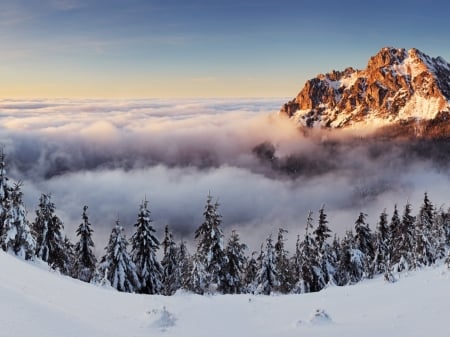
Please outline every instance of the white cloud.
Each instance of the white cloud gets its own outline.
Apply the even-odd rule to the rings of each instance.
[[[290,229],[290,246],[294,244],[296,235],[303,232],[304,220],[309,209],[316,210],[326,203],[331,227],[339,233],[352,226],[359,211],[368,212],[372,229],[383,207],[390,213],[395,202],[401,207],[409,197],[417,211],[424,191],[428,191],[437,204],[447,202],[448,171],[443,170],[450,160],[437,161],[432,151],[423,151],[411,144],[398,144],[357,140],[337,141],[344,136],[319,133],[306,138],[289,122],[273,114],[281,104],[282,100],[36,100],[24,101],[0,100],[0,140],[6,147],[12,177],[25,181],[25,195],[32,219],[40,192],[51,192],[70,236],[79,223],[83,205],[88,205],[97,236],[97,249],[102,249],[110,229],[119,214],[130,230],[140,201],[147,196],[160,236],[165,223],[172,225],[178,235],[191,239],[195,227],[199,225],[206,197],[209,191],[219,200],[226,230],[237,227],[253,249],[271,232],[283,227]],[[263,141],[274,145],[276,159],[271,162],[257,157],[251,150]]]

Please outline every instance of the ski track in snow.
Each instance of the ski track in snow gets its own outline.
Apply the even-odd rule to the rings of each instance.
[[[364,337],[395,336],[420,337],[427,336],[440,337],[449,336],[447,318],[450,311],[450,271],[441,266],[400,275],[398,283],[387,284],[382,277],[345,287],[329,287],[320,292],[300,295],[259,296],[247,295],[224,295],[204,296],[182,293],[170,297],[129,294],[101,288],[50,272],[45,264],[25,262],[0,251],[0,337],[71,337],[176,336],[193,337],[212,336],[271,336],[275,337],[311,336],[322,337],[329,336]]]

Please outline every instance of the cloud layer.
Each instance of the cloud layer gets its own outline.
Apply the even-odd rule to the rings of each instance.
[[[428,191],[432,199],[439,205],[447,202],[449,181],[448,166],[450,160],[440,151],[445,144],[437,142],[394,143],[386,141],[369,141],[346,134],[323,132],[305,136],[290,122],[274,115],[283,100],[179,100],[66,100],[0,101],[0,140],[6,147],[10,176],[24,181],[26,200],[31,220],[40,192],[52,192],[58,211],[65,223],[68,235],[72,237],[75,228],[81,220],[82,207],[89,204],[90,218],[95,227],[97,248],[101,251],[115,219],[119,216],[130,232],[141,200],[147,198],[160,236],[166,223],[171,225],[178,238],[192,239],[194,230],[200,223],[206,196],[210,191],[220,202],[226,233],[236,227],[253,249],[270,233],[282,226],[289,229],[291,247],[296,235],[303,232],[304,220],[309,209],[316,210],[325,202],[332,228],[339,233],[352,226],[360,210],[368,213],[372,227],[384,207],[390,212],[395,202],[402,206],[408,198],[418,209],[424,192]]]

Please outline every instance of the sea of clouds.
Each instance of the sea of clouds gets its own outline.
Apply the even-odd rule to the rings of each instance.
[[[417,211],[423,198],[423,193],[427,191],[437,207],[448,208],[450,179],[449,168],[450,159],[441,144],[408,142],[374,141],[354,132],[313,132],[306,136],[291,121],[276,115],[284,99],[132,100],[86,100],[61,99],[57,100],[0,100],[0,140],[6,154],[7,172],[12,179],[23,181],[26,204],[31,222],[41,193],[51,193],[59,215],[63,219],[68,236],[74,239],[74,232],[81,220],[82,207],[88,204],[90,220],[94,227],[97,249],[100,253],[118,216],[130,234],[142,199],[147,199],[158,234],[162,238],[164,225],[169,224],[178,239],[184,238],[193,244],[193,232],[201,222],[206,198],[209,193],[219,202],[226,234],[236,228],[253,250],[272,232],[275,236],[280,226],[289,230],[289,243],[292,248],[297,234],[303,234],[306,216],[310,209],[316,212],[325,203],[332,230],[340,234],[352,227],[360,211],[366,212],[373,229],[380,213],[385,207],[389,214],[396,202],[401,209],[408,199]]]

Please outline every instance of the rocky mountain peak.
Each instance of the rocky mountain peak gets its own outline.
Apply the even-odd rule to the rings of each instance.
[[[325,74],[321,74],[307,82],[303,88],[293,100],[283,105],[281,113],[286,115],[304,125],[310,127],[317,126],[339,128],[358,125],[362,123],[367,124],[386,125],[402,121],[415,120],[431,120],[449,113],[450,109],[450,65],[441,57],[433,58],[417,49],[406,50],[402,48],[385,47],[369,59],[366,69],[360,71],[349,67],[343,71],[335,71]]]

